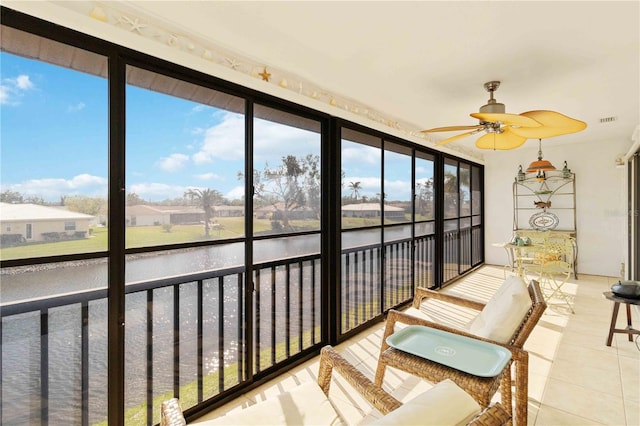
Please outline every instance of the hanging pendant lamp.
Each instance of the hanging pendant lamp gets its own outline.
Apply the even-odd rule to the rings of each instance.
[[[538,157],[537,161],[533,161],[529,166],[526,171],[528,173],[535,173],[533,172],[543,173],[546,171],[557,170],[548,160],[543,160],[543,155],[541,149],[541,139],[539,139],[539,146]]]

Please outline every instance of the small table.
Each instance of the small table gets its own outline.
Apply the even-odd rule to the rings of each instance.
[[[631,343],[633,340],[632,335],[640,335],[640,330],[632,328],[630,305],[640,305],[640,299],[628,298],[615,295],[612,291],[602,293],[606,298],[614,302],[614,304],[609,332],[606,344],[607,346],[611,346],[614,333],[621,333],[628,334],[628,339]],[[627,323],[627,327],[623,329],[619,329],[615,328],[620,305],[620,303],[626,304]]]
[[[413,355],[456,369],[474,376],[483,377],[494,377],[500,374],[511,359],[511,352],[502,346],[437,329],[419,325],[409,325],[388,337],[387,342],[390,346]]]
[[[524,254],[526,252],[542,252],[544,246],[537,244],[518,245],[512,243],[508,243],[504,245],[505,250],[509,253],[509,259],[512,264],[512,272],[515,267],[517,275],[526,280],[525,268],[524,265],[532,264],[536,261],[534,257],[526,258]]]
[[[515,263],[513,257],[513,253],[509,246],[510,243],[503,242],[500,242],[496,243],[492,243],[492,246],[495,247],[503,248],[505,251],[507,255],[508,266],[512,269],[510,270],[513,271],[515,267]]]
[[[527,379],[528,353],[512,346],[502,346],[478,339],[425,326],[410,325],[387,337],[389,347],[380,354],[376,374],[375,383],[381,387],[385,367],[393,367],[434,383],[450,379],[469,394],[483,407],[489,406],[492,398],[499,388],[501,390],[502,404],[512,414],[512,398],[510,366],[512,361],[516,361],[516,400],[515,423],[519,425],[526,424],[527,414]],[[469,349],[479,358],[474,361],[469,361]]]

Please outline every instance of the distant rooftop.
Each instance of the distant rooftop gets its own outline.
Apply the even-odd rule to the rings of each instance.
[[[205,211],[200,208],[192,206],[177,206],[155,205],[140,205],[126,206],[126,215],[141,215],[164,214],[175,214],[198,213],[202,213]]]
[[[140,215],[163,214],[191,214],[196,213],[200,214],[204,213],[203,208],[194,206],[180,206],[158,205],[149,205],[139,204],[141,205],[126,206],[126,215]],[[212,207],[213,211],[232,211],[236,210],[240,211],[244,211],[244,206],[235,206],[220,205]]]
[[[341,207],[342,211],[380,211],[381,207],[380,203],[358,203],[356,204],[348,204]],[[404,209],[395,206],[385,205],[384,207],[385,211],[404,211]]]
[[[33,204],[12,204],[0,202],[0,221],[31,221],[56,220],[92,219],[94,216],[67,210],[61,207],[52,207]]]

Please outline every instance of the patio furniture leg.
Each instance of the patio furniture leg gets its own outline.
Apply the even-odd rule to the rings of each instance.
[[[616,322],[620,305],[620,303],[618,302],[614,302],[611,321],[610,325],[609,334],[607,340],[606,346],[611,346],[612,341],[616,324]]]
[[[390,347],[385,338],[383,337],[381,344],[380,353],[378,360],[374,381],[374,384],[379,387],[382,387],[382,385],[386,370],[386,364],[380,360],[382,360],[381,354]],[[389,336],[393,334],[395,327],[396,317],[394,312],[388,313],[385,327],[384,336]]]
[[[381,362],[378,362],[378,365],[376,370],[374,382],[376,386],[381,387],[383,382],[384,377],[386,370],[386,365]]]
[[[512,376],[510,371],[513,366],[515,368],[512,363],[508,368],[503,374],[500,385],[501,400],[502,406],[506,409],[510,416],[513,416],[513,412],[512,389]]]
[[[529,354],[525,351],[519,351],[515,363],[515,415],[514,417],[516,426],[527,425],[528,417],[528,360]]]
[[[632,328],[631,311],[630,304],[627,303],[626,305],[627,325],[627,330],[633,329]],[[633,342],[633,338],[631,333],[629,333],[628,336],[628,340],[631,342]]]

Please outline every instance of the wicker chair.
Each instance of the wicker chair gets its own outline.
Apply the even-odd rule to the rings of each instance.
[[[396,423],[397,415],[403,416],[402,410],[410,408],[419,414],[423,421],[434,415],[434,407],[441,408],[441,403],[432,403],[430,409],[420,410],[420,404],[409,407],[414,401],[424,397],[429,398],[435,388],[429,390],[404,405],[384,390],[376,386],[363,374],[340,355],[330,346],[325,346],[321,351],[320,363],[317,386],[319,392],[328,398],[333,369],[338,371],[345,380],[374,407],[385,416],[372,423],[377,424]],[[198,422],[198,426],[236,424],[317,424],[333,425],[343,423],[341,419],[330,405],[321,406],[322,401],[316,400],[308,387],[300,399],[307,405],[315,406],[316,410],[326,414],[326,420],[306,416],[305,407],[294,407],[292,414],[284,419],[271,416],[266,408],[270,401],[261,402],[239,412],[208,421]],[[498,402],[473,415],[473,411],[467,425],[478,426],[495,426],[511,424],[511,416]],[[161,426],[182,426],[186,424],[178,398],[173,398],[161,403]],[[454,387],[458,397],[462,396],[466,401],[463,405],[473,404],[479,406],[454,384],[450,382],[449,387]],[[290,405],[294,398],[284,393],[284,399]],[[252,416],[239,418],[243,412],[252,411]],[[460,407],[458,398],[451,403],[456,407]],[[430,425],[435,422],[426,420]],[[297,387],[303,388],[304,384]]]
[[[524,266],[524,272],[531,274],[537,274],[545,299],[550,303],[554,299],[559,301],[567,306],[571,313],[575,313],[572,304],[572,296],[564,291],[563,287],[575,270],[575,249],[576,247],[575,238],[568,236],[563,236],[549,235],[543,240],[536,262]]]
[[[390,366],[436,383],[445,379],[450,379],[472,396],[483,407],[488,406],[493,396],[500,388],[502,405],[511,415],[512,411],[512,392],[511,385],[515,382],[515,423],[524,426],[527,422],[528,388],[528,353],[523,350],[523,346],[545,310],[547,306],[538,282],[532,279],[527,287],[532,304],[512,337],[505,342],[482,338],[467,331],[426,319],[419,309],[424,299],[433,299],[481,312],[486,305],[483,303],[423,288],[417,288],[410,314],[393,310],[388,312],[375,379],[375,384],[381,387],[387,366]],[[390,347],[386,339],[396,331],[396,323],[408,325],[420,325],[446,331],[460,335],[474,338],[503,346],[511,351],[515,377],[512,377],[511,365],[507,366],[502,374],[491,378],[474,376]]]

